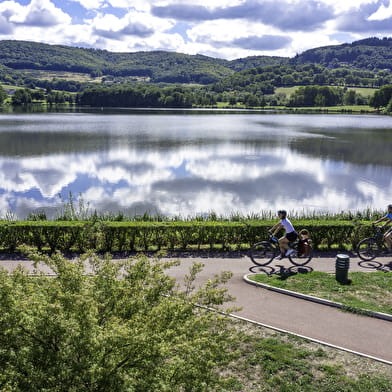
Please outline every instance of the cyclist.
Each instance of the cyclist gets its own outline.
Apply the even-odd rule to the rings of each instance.
[[[385,223],[380,227],[382,228],[386,227],[388,224],[392,222],[392,204],[388,204],[388,210],[387,214],[383,217],[374,222],[372,222],[372,225],[385,221]],[[384,234],[384,241],[388,249],[388,251],[392,251],[392,228],[391,226]]]
[[[290,255],[294,250],[289,248],[289,242],[293,242],[298,238],[298,234],[295,230],[293,225],[287,217],[287,212],[284,210],[278,210],[278,216],[280,221],[272,227],[269,231],[270,234],[274,236],[282,229],[286,230],[285,231],[285,235],[278,240],[281,254],[275,258],[280,261],[284,256]]]

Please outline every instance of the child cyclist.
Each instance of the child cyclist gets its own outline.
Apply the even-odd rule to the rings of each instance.
[[[289,248],[289,242],[295,241],[298,237],[298,235],[289,219],[287,219],[287,212],[284,210],[278,210],[278,216],[280,221],[272,227],[269,231],[270,234],[274,236],[282,229],[286,230],[285,231],[285,235],[279,239],[279,245],[281,254],[275,258],[280,261],[284,256],[290,255],[294,250]]]
[[[392,222],[392,204],[388,205],[388,211],[386,215],[376,221],[372,222],[372,226],[379,223],[385,221],[385,223],[380,227],[382,228],[386,227],[388,224]],[[387,247],[390,252],[392,249],[392,228],[391,226],[384,234],[384,240]]]

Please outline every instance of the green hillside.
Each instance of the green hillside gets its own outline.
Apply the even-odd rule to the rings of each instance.
[[[213,58],[201,55],[188,55],[179,53],[160,51],[125,53],[116,53],[103,50],[89,49],[22,41],[0,41],[0,64],[15,70],[22,70],[27,69],[55,71],[65,71],[91,74],[95,76],[107,75],[121,77],[135,76],[147,78],[152,82],[185,83],[193,83],[206,84],[215,82],[235,72],[254,67],[287,63],[288,59],[284,58],[263,56],[231,61]]]
[[[163,51],[118,53],[100,50],[22,41],[0,41],[0,81],[8,90],[10,86],[27,87],[33,91],[38,88],[44,91],[51,102],[73,102],[76,98],[68,93],[80,93],[78,98],[87,105],[92,105],[91,96],[100,96],[102,106],[113,100],[111,96],[117,96],[130,91],[136,91],[132,105],[173,107],[210,106],[222,102],[232,105],[239,103],[249,107],[262,106],[266,104],[299,106],[302,96],[297,96],[293,93],[276,92],[277,88],[290,88],[302,86],[320,86],[334,88],[321,90],[309,89],[323,94],[332,93],[338,101],[333,104],[365,105],[369,103],[369,90],[392,84],[392,38],[370,38],[348,44],[314,48],[292,58],[261,56],[253,56],[230,61],[201,55],[192,55]],[[130,103],[128,99],[117,99],[115,107],[121,102]],[[58,91],[67,92],[66,96],[58,95]],[[358,89],[346,94],[346,89]],[[366,89],[363,94],[358,88]],[[88,90],[94,93],[82,94]],[[120,92],[122,85],[125,90]]]
[[[307,50],[290,61],[293,64],[316,63],[329,68],[347,67],[348,66],[358,69],[381,70],[385,69],[392,70],[392,38],[385,38],[381,39],[375,38],[370,38],[347,44],[323,47]]]
[[[260,91],[264,94],[269,94],[273,93],[276,87],[285,87],[315,85],[324,85],[348,87],[377,88],[392,83],[392,73],[388,71],[360,70],[353,69],[349,67],[345,68],[330,69],[323,66],[310,63],[311,64],[258,67],[242,71],[223,78],[211,87],[215,92],[234,91],[244,91],[255,94]]]

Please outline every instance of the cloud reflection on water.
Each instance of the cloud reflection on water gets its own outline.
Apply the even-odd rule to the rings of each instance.
[[[150,131],[101,133],[92,141],[83,133],[75,139],[65,131],[61,133],[59,146],[52,134],[51,146],[56,146],[55,151],[44,151],[41,144],[37,148],[38,154],[17,155],[18,141],[14,142],[15,154],[0,154],[0,216],[11,209],[20,217],[26,217],[32,210],[47,209],[50,215],[60,208],[59,193],[66,197],[71,192],[75,195],[82,194],[84,200],[100,212],[123,212],[127,214],[157,213],[186,216],[213,211],[223,215],[238,212],[245,214],[277,209],[282,207],[296,211],[311,210],[338,211],[348,209],[383,208],[389,203],[392,192],[392,167],[383,161],[385,152],[379,146],[390,144],[392,134],[384,128],[368,136],[369,131],[358,130],[356,138],[329,119],[303,116],[302,121],[294,116],[294,125],[287,116],[273,116],[269,124],[267,118],[228,116],[218,119],[210,117],[216,126],[223,123],[222,133],[206,131],[200,134],[195,130],[200,118],[194,117],[189,124],[186,118],[171,119],[168,132],[155,130],[157,118],[150,119]],[[372,151],[375,147],[380,151],[373,159],[371,154],[361,161],[365,154],[362,150]],[[311,132],[308,117],[319,126]],[[84,140],[90,148],[83,150]],[[337,151],[342,142],[345,150]],[[3,135],[0,124],[0,140]],[[352,147],[345,145],[348,139]],[[24,153],[27,147],[23,144]]]

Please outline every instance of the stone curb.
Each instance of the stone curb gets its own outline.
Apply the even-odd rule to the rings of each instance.
[[[341,309],[347,309],[348,307],[342,304],[328,300],[304,294],[280,288],[269,285],[251,280],[249,277],[255,274],[246,274],[243,278],[246,283],[269,290],[277,292],[283,294],[313,302],[323,305],[329,306]],[[384,313],[365,310],[359,310],[357,314],[380,319],[387,321],[392,322],[392,315],[386,314]]]

